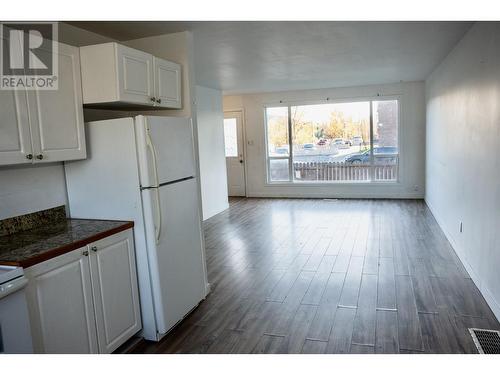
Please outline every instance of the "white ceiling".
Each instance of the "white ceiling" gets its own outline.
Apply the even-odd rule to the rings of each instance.
[[[350,86],[424,80],[452,49],[470,27],[471,22],[271,22],[115,22],[71,22],[76,26],[119,40],[125,40],[187,30],[193,31],[195,44],[196,83],[201,85],[221,89],[227,94]]]

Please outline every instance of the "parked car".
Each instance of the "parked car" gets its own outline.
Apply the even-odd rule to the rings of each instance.
[[[280,147],[276,147],[275,152],[275,154],[286,155],[289,153],[289,147],[287,146],[282,146]]]
[[[350,147],[350,142],[343,140],[345,139],[339,138],[335,138],[333,141],[333,143],[338,147],[336,148],[342,149],[346,149]]]
[[[327,141],[328,140],[322,139],[320,139],[317,143],[318,146],[322,146],[326,145]]]
[[[363,144],[363,138],[360,136],[354,136],[352,139],[352,145],[359,145]]]
[[[387,146],[383,147],[375,147],[373,151],[374,159],[375,164],[391,164],[395,163],[398,155],[398,151],[397,147],[390,147]],[[370,161],[370,149],[360,153],[353,154],[345,159],[345,163],[350,164],[368,164]]]
[[[303,145],[303,149],[306,150],[310,150],[314,149],[314,144],[312,143],[307,143]]]

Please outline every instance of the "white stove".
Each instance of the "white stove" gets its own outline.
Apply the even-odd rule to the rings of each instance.
[[[22,267],[8,266],[4,266],[0,265],[0,286],[8,282],[23,276],[24,274],[23,269]]]
[[[24,291],[27,281],[24,276],[22,267],[4,266],[0,266],[0,353],[33,353],[30,325],[27,305]]]

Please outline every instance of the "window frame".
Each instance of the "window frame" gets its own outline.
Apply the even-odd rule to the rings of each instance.
[[[330,98],[318,100],[296,100],[273,102],[265,103],[263,107],[264,123],[264,135],[266,174],[265,186],[281,185],[284,186],[296,186],[301,185],[310,186],[341,185],[395,185],[400,184],[401,174],[401,162],[403,159],[402,135],[403,131],[402,122],[402,94],[385,95],[377,94],[377,96],[361,97],[350,97],[331,99]],[[369,172],[370,180],[366,181],[360,180],[332,181],[325,180],[309,181],[296,181],[293,175],[293,129],[291,115],[291,106],[327,104],[357,103],[358,102],[369,102],[370,148],[370,168]],[[398,149],[397,180],[375,180],[373,174],[374,157],[373,152],[373,102],[396,100],[398,111]],[[267,119],[267,108],[287,107],[288,111],[288,139],[289,151],[288,156],[269,156],[268,128]],[[270,160],[287,159],[289,170],[289,179],[281,181],[271,181]]]

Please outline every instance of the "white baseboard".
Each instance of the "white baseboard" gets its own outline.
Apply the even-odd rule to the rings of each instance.
[[[207,217],[203,217],[203,221],[205,221],[218,214],[222,212],[223,212],[229,208],[229,203],[227,202],[222,206],[217,209],[217,210],[206,213]]]
[[[358,193],[324,193],[302,192],[295,193],[291,192],[282,193],[278,192],[267,192],[253,191],[247,193],[247,197],[252,198],[300,198],[323,199],[424,199],[424,197],[421,193],[411,194],[396,194]]]
[[[469,274],[472,280],[477,287],[498,320],[500,321],[500,303],[496,300],[491,292],[471,266],[467,261],[463,251],[458,245],[451,234],[446,230],[443,222],[441,218],[437,213],[434,207],[429,203],[427,199],[424,199],[425,202],[441,229],[450,243],[452,247]]]
[[[211,291],[211,285],[210,283],[206,283],[205,286],[205,299]]]

